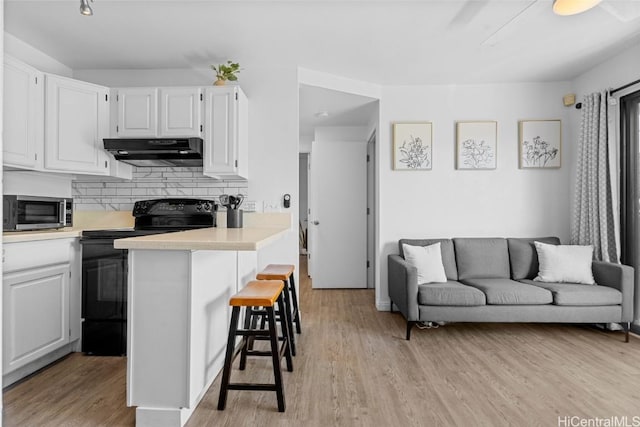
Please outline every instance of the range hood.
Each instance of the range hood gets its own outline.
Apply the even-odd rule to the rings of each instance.
[[[138,138],[134,139],[114,138],[107,138],[103,139],[105,149],[114,155],[115,159],[135,166],[167,166],[200,167],[203,165],[202,155],[203,147],[203,139],[195,137],[193,138]]]

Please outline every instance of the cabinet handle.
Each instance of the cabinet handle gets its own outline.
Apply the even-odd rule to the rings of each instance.
[[[105,160],[104,163],[106,169],[108,166],[108,161]]]

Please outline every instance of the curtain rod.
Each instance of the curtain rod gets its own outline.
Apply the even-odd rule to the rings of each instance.
[[[640,79],[634,81],[617,88],[610,91],[610,94],[620,91],[636,84],[640,83]]]

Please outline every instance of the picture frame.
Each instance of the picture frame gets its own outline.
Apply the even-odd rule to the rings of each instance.
[[[497,121],[458,121],[456,124],[456,169],[461,170],[493,170],[497,168]]]
[[[519,121],[519,169],[556,169],[561,167],[562,145],[562,126],[560,118],[550,120],[525,120]]]
[[[432,170],[432,122],[417,122],[415,123],[393,123],[393,170]]]

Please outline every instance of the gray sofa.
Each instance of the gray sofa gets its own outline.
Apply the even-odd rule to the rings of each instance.
[[[625,338],[628,342],[629,325],[633,318],[633,307],[634,275],[633,268],[624,265],[595,261],[591,264],[596,285],[557,283],[545,283],[533,281],[538,272],[538,258],[533,242],[538,241],[551,244],[561,244],[556,236],[532,239],[508,238],[403,239],[399,241],[400,255],[388,255],[388,281],[392,312],[394,304],[407,320],[406,339],[410,339],[411,329],[418,322],[534,322],[561,323],[621,323],[625,329]],[[430,245],[441,242],[442,259],[447,279],[446,283],[421,284],[417,282],[417,270],[403,259],[403,244],[420,246]]]

